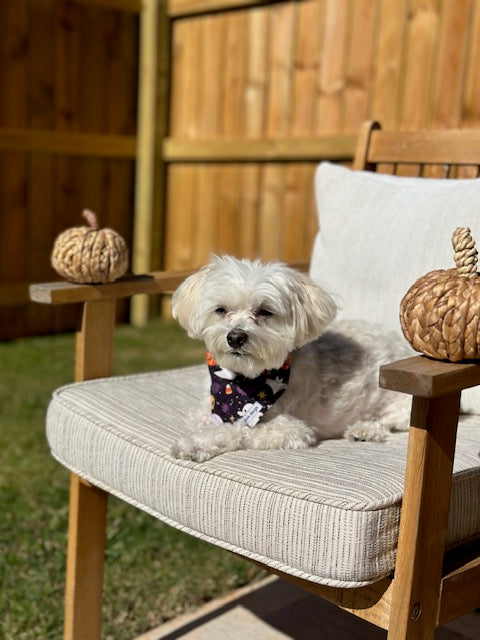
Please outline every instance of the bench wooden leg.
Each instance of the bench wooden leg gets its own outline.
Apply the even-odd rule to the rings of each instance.
[[[399,534],[398,551],[393,586],[391,613],[388,640],[433,640],[437,623],[445,539],[449,510],[456,431],[460,402],[460,392],[437,398],[414,397],[409,438],[405,485]]]
[[[103,573],[104,567],[105,533],[107,494],[85,482],[73,473],[71,476],[68,539],[64,640],[101,640],[102,611]]]
[[[107,494],[91,485],[72,473],[70,488],[70,504],[68,537],[64,640],[101,640],[103,579]],[[81,329],[76,335],[76,355],[75,378],[77,382],[93,378],[109,376],[112,370],[113,338],[115,319],[115,300],[102,299],[83,303],[83,308]]]

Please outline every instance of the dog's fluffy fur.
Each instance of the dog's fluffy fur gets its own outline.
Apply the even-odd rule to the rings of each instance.
[[[192,338],[201,339],[220,366],[253,379],[265,370],[280,368],[290,353],[292,357],[290,380],[286,390],[255,427],[248,427],[241,418],[232,424],[210,425],[208,411],[196,418],[195,428],[177,441],[170,452],[177,458],[205,461],[219,454],[238,449],[301,449],[317,444],[321,439],[343,437],[353,440],[384,440],[391,429],[406,429],[408,422],[409,397],[378,388],[378,371],[381,364],[410,354],[400,336],[373,325],[367,325],[362,321],[332,323],[336,314],[336,307],[331,297],[305,275],[280,263],[264,263],[225,256],[213,258],[210,263],[188,278],[175,292],[172,303],[173,314]],[[232,347],[227,338],[232,331],[242,331],[244,343]]]

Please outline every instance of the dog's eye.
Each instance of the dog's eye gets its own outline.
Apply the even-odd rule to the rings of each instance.
[[[257,314],[258,316],[269,317],[273,315],[273,313],[267,309],[264,309],[262,308],[258,310]]]
[[[215,313],[219,315],[224,315],[226,314],[226,310],[225,307],[220,307],[222,306],[215,308]]]

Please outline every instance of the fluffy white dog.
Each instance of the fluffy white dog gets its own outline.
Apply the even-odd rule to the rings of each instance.
[[[195,428],[176,442],[170,451],[177,458],[205,461],[219,454],[240,449],[302,449],[316,444],[323,439],[344,436],[352,440],[384,440],[391,429],[406,429],[408,423],[409,397],[378,388],[379,365],[411,354],[401,337],[364,322],[337,322],[325,331],[336,315],[336,307],[331,297],[305,275],[281,263],[264,263],[225,257],[214,257],[210,263],[185,280],[175,292],[172,301],[173,314],[191,338],[204,340],[208,351],[207,360],[210,372],[210,410],[195,419]]]

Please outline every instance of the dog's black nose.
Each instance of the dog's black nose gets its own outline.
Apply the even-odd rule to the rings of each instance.
[[[248,334],[244,331],[240,329],[232,329],[227,335],[227,341],[230,346],[235,349],[239,348],[243,345],[248,341]]]

